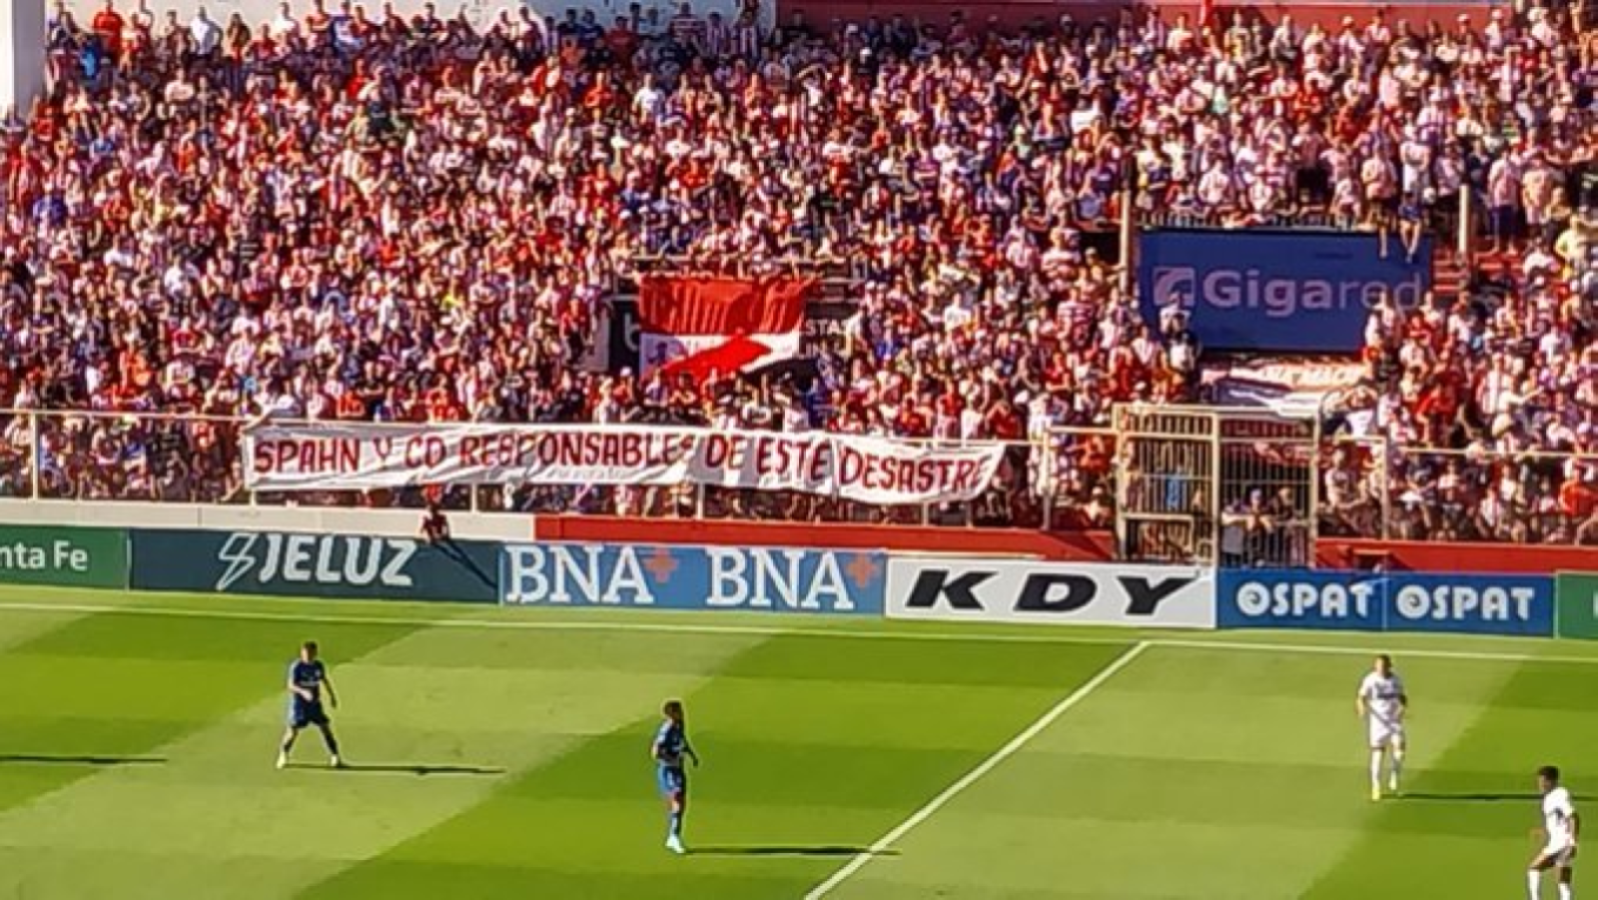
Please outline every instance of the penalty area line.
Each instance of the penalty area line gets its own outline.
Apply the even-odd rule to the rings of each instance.
[[[804,900],[820,900],[867,865],[874,856],[881,854],[938,812],[951,801],[1023,748],[1067,712],[1072,709],[1155,644],[1150,641],[1139,641],[1117,656],[1090,679],[1057,703],[1016,736],[879,839],[866,850],[855,855],[850,861],[805,895]]]

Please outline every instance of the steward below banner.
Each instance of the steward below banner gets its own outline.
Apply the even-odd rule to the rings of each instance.
[[[246,486],[257,491],[365,490],[420,485],[510,484],[544,486],[581,485],[671,486],[684,483],[759,490],[790,490],[880,505],[970,501],[988,489],[1004,456],[1003,444],[943,446],[864,436],[817,433],[738,432],[691,428],[472,424],[382,425],[371,423],[318,423],[298,425],[266,424],[246,435]]]
[[[127,532],[120,529],[55,526],[8,526],[0,526],[0,583],[9,584],[112,588],[127,588]]]
[[[498,593],[494,575],[498,544],[460,540],[438,547],[408,538],[243,531],[169,530],[132,530],[132,588],[143,590],[319,597],[495,603]]]
[[[1085,564],[1047,564],[1007,560],[895,557],[889,562],[887,609],[890,618],[1154,627],[1213,628],[1215,624],[1214,573],[1211,569],[1181,566]]]
[[[1420,631],[1552,637],[1554,621],[1553,579],[1541,576],[1437,574],[1310,570],[1229,570],[1221,572],[1217,618],[1221,628],[1329,629],[1371,631]]]
[[[544,543],[506,546],[501,553],[500,582],[505,605],[584,605],[703,610],[760,610],[776,612],[882,615],[886,558],[880,553],[821,549]]]

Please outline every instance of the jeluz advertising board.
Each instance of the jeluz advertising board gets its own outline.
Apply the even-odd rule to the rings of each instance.
[[[887,610],[889,618],[1179,628],[1213,628],[1215,624],[1215,586],[1213,569],[1185,566],[1061,564],[979,558],[895,557],[888,563]]]
[[[1552,636],[1554,621],[1554,595],[1552,578],[1524,575],[1478,575],[1309,570],[1223,570],[1219,579],[1217,620],[1220,628],[1261,628],[1439,632],[1534,636]]]
[[[1298,352],[1356,352],[1361,348],[1369,310],[1384,291],[1404,308],[1415,308],[1430,287],[1432,250],[1429,238],[1423,238],[1412,263],[1397,242],[1389,240],[1386,255],[1376,234],[1322,231],[1190,230],[1174,229],[1143,231],[1138,242],[1138,278],[1140,305],[1146,320],[1156,326],[1162,307],[1177,303],[1189,312],[1190,326],[1207,349],[1237,351]]]
[[[883,553],[809,548],[753,548],[706,546],[570,543],[507,545],[500,556],[501,601],[508,605],[631,607],[683,610],[739,610],[819,614],[882,615],[886,565]]]
[[[498,593],[494,577],[498,544],[460,540],[445,546],[434,546],[413,539],[382,536],[235,531],[137,529],[132,532],[132,586],[136,589],[210,593],[495,603]]]

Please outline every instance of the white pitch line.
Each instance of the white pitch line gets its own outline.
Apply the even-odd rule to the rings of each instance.
[[[805,895],[804,900],[819,900],[860,870],[875,856],[881,854],[1018,751],[1153,645],[1151,641],[1140,641],[1116,657],[1093,677],[1063,699],[1010,741],[899,824],[864,851],[855,855],[848,863]]]

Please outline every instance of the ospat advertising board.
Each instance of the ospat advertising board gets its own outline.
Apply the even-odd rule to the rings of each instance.
[[[683,610],[735,610],[844,615],[882,615],[884,578],[887,567],[883,553],[809,548],[751,548],[719,546],[564,543],[507,544],[500,556],[501,601],[507,605],[631,607]]]
[[[1417,306],[1431,286],[1432,243],[1424,237],[1412,263],[1395,241],[1389,241],[1386,254],[1377,235],[1366,233],[1296,230],[1159,229],[1141,232],[1137,246],[1140,306],[1147,321],[1157,324],[1161,308],[1177,303],[1189,313],[1190,326],[1206,348],[1233,351],[1299,352],[1358,352],[1371,307],[1384,292],[1407,309]]]
[[[1364,573],[1318,570],[1223,570],[1219,577],[1217,620],[1220,628],[1278,628],[1381,631],[1385,623],[1385,588],[1379,576]]]
[[[1554,625],[1554,593],[1552,577],[1522,575],[1470,575],[1451,573],[1376,573],[1360,571],[1296,570],[1225,570],[1219,577],[1217,620],[1220,628],[1265,628],[1435,632],[1535,636],[1552,636]]]

